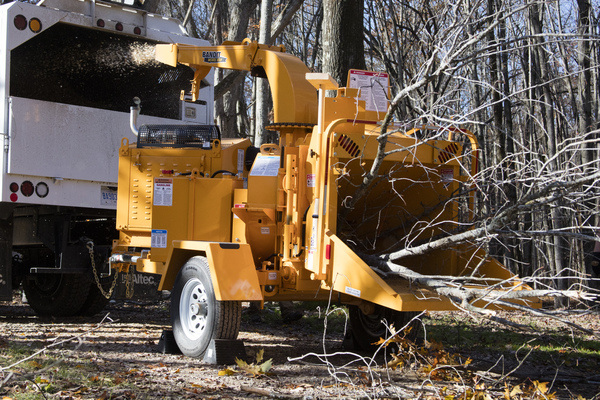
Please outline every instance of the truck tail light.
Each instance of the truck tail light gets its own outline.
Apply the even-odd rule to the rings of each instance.
[[[32,182],[30,181],[24,181],[21,185],[21,193],[26,197],[30,197],[34,192],[34,186]]]
[[[136,26],[133,31],[135,33],[133,34],[140,35],[142,31],[141,32],[141,28]]]
[[[24,15],[19,14],[17,15],[16,15],[14,19],[14,23],[15,27],[19,30],[25,30],[27,27],[27,20]]]
[[[97,24],[98,27],[103,28],[105,27],[105,21],[102,19],[98,19],[96,24]]]
[[[117,22],[115,26],[116,30],[119,31],[123,31],[123,24],[119,22]]]
[[[19,189],[19,184],[15,182],[12,182],[9,187],[9,188],[12,193],[16,193]]]

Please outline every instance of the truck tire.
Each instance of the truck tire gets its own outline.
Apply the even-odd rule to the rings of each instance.
[[[391,336],[385,323],[389,326],[393,324],[396,329],[400,329],[410,322],[417,313],[413,312],[401,312],[377,305],[376,304],[374,313],[368,315],[363,313],[358,306],[349,306],[349,310],[351,329],[351,333],[354,340],[354,344],[363,350],[372,351],[378,347],[373,343],[378,342],[380,338],[386,338]],[[416,336],[416,325],[411,323],[412,329],[408,335],[408,338],[413,341]]]
[[[82,274],[34,274],[25,278],[23,282],[23,287],[29,305],[39,316],[71,317],[78,314],[86,300],[88,295],[90,286],[88,278]]]
[[[109,301],[99,289],[96,284],[96,283],[93,279],[89,284],[89,291],[86,299],[77,315],[84,316],[93,316],[99,313],[105,308]],[[101,278],[100,281],[105,291],[108,292],[111,286],[112,282],[112,277],[110,278]]]
[[[206,351],[212,339],[236,339],[238,334],[241,320],[241,301],[216,301],[208,262],[205,257],[197,256],[188,260],[179,272],[171,294],[171,319],[174,337],[179,348],[184,355],[192,357],[202,357]]]

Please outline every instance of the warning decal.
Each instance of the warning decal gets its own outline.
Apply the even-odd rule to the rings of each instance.
[[[170,178],[155,178],[154,183],[154,195],[153,206],[172,206],[173,192],[173,180]]]
[[[389,76],[387,73],[366,71],[351,69],[348,75],[348,87],[360,89],[359,94],[359,99],[365,101],[365,109],[368,111],[386,112],[388,107],[389,89]]]

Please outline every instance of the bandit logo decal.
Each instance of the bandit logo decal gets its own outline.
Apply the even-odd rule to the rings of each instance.
[[[203,51],[202,53],[203,61],[207,63],[221,63],[226,61],[227,59],[226,57],[222,57],[220,51]]]

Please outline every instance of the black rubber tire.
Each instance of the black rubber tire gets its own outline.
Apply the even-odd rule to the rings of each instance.
[[[378,342],[380,338],[386,338],[390,336],[390,333],[383,322],[385,320],[388,326],[392,324],[397,329],[403,328],[418,313],[412,312],[401,312],[377,305],[376,304],[374,313],[368,315],[363,313],[358,306],[349,306],[349,312],[351,327],[351,332],[355,343],[360,349],[370,351],[378,347],[374,343]],[[413,340],[416,336],[417,330],[414,322],[407,338]]]
[[[37,274],[28,276],[24,279],[23,284],[24,291],[29,305],[38,315],[43,316],[68,317],[77,315],[82,308],[88,296],[90,286],[88,278],[81,274]]]
[[[89,283],[90,287],[87,297],[83,305],[77,315],[84,316],[93,316],[101,312],[105,308],[108,303],[110,299],[105,297],[102,293],[97,286],[96,282],[92,279]],[[108,292],[110,288],[112,283],[113,277],[107,278],[101,278],[100,281],[105,292]]]
[[[171,294],[171,321],[176,344],[185,356],[201,358],[206,351],[212,339],[236,339],[238,334],[241,320],[241,301],[216,301],[208,262],[205,257],[197,256],[189,259],[179,272]]]

